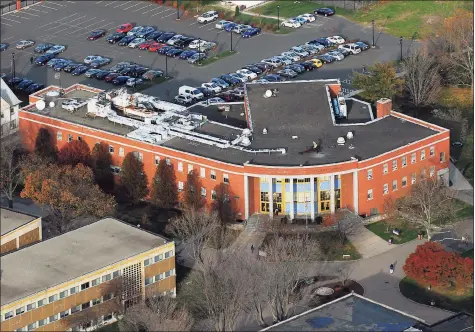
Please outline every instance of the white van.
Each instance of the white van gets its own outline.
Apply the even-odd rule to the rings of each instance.
[[[360,47],[356,44],[352,43],[348,43],[350,44],[346,44],[338,46],[339,49],[344,49],[348,51],[352,54],[359,54],[361,51]]]
[[[199,90],[193,87],[187,86],[181,86],[178,91],[178,93],[179,95],[188,96],[192,98],[194,100],[200,100],[204,98],[204,97],[203,93]]]

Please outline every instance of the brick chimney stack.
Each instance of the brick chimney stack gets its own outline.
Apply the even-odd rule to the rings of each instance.
[[[379,100],[376,103],[377,118],[381,118],[389,115],[392,109],[392,103],[391,99],[383,98]]]

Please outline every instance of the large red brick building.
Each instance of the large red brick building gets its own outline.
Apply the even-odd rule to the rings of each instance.
[[[46,92],[59,89],[52,86],[29,97],[32,104],[20,111],[20,130],[26,146],[32,147],[38,130],[44,126],[53,132],[59,149],[70,140],[81,139],[91,146],[101,141],[109,144],[114,166],[112,170],[118,173],[123,159],[128,152],[133,152],[143,161],[149,181],[153,177],[158,161],[164,157],[175,169],[179,190],[183,188],[187,173],[198,168],[203,186],[200,191],[210,204],[213,199],[215,186],[222,182],[228,184],[241,220],[255,213],[287,215],[292,218],[306,215],[313,220],[318,214],[330,213],[340,208],[346,208],[359,214],[373,215],[382,212],[386,197],[400,197],[409,191],[412,185],[424,177],[438,177],[448,181],[449,167],[449,130],[394,111],[389,99],[378,100],[375,113],[369,104],[352,98],[346,99],[339,97],[341,88],[339,80],[319,80],[245,85],[245,103],[226,106],[224,110],[214,106],[199,105],[186,109],[139,94],[122,96],[115,92],[105,94],[86,86],[76,85],[66,90],[66,97],[82,98],[87,105],[72,112],[67,111],[58,106],[37,108],[36,101],[47,98]]]

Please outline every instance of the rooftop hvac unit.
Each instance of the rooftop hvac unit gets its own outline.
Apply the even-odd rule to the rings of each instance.
[[[49,107],[51,108],[55,107],[55,103],[56,102],[52,101],[50,102],[49,103]]]
[[[251,142],[248,136],[245,136],[242,138],[241,145],[245,146],[249,146],[251,143]]]
[[[36,106],[37,110],[41,111],[45,109],[46,105],[44,101],[43,100],[39,100],[36,102]]]
[[[264,98],[268,98],[272,97],[273,94],[271,90],[266,90],[264,94]]]
[[[346,118],[347,116],[347,108],[346,101],[344,97],[338,97],[339,111],[339,113],[341,117]]]
[[[344,145],[345,143],[345,138],[343,137],[339,137],[337,140],[337,144],[340,145]]]
[[[263,129],[263,133],[265,136],[268,132],[266,128]]]
[[[354,136],[353,132],[349,131],[351,132],[348,132],[346,136],[348,140],[349,139],[352,139]]]
[[[251,134],[251,133],[250,129],[247,128],[243,129],[243,130],[242,134],[246,136],[250,136]]]
[[[338,104],[338,100],[335,98],[336,99],[332,99],[333,112],[334,112],[336,118],[340,118],[341,117],[340,113],[340,109]]]

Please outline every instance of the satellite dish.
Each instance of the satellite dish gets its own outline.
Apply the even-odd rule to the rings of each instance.
[[[269,98],[272,97],[273,94],[271,90],[266,90],[265,94],[264,95],[265,98]]]
[[[35,105],[36,105],[37,110],[41,111],[45,109],[46,105],[44,101],[42,100],[38,100]]]
[[[55,104],[52,100],[49,104],[49,107],[53,108],[55,105]]]

